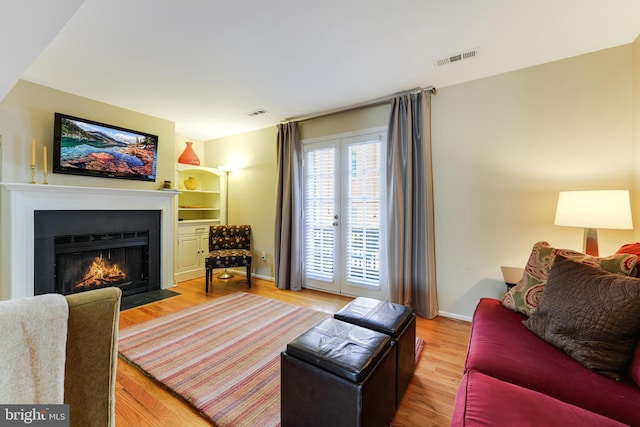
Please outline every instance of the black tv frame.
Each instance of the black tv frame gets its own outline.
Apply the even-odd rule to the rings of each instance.
[[[86,119],[56,112],[54,118],[53,164],[53,173],[109,178],[125,179],[147,181],[156,181],[156,176],[158,145],[158,136],[148,133]],[[118,131],[124,132],[145,138],[152,138],[154,146],[152,150],[152,166],[151,175],[144,175],[136,173],[133,171],[128,172],[100,170],[83,167],[75,167],[63,166],[61,162],[62,148],[62,129],[63,119],[90,125],[104,130],[113,132]]]

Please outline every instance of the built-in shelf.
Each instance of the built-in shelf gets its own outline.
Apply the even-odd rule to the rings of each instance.
[[[177,211],[178,223],[176,240],[177,244],[175,280],[180,281],[200,277],[205,274],[204,261],[209,252],[208,247],[209,228],[213,225],[226,224],[225,200],[226,192],[226,175],[217,169],[205,167],[180,164],[176,164],[176,188],[180,193],[177,199]],[[190,176],[198,180],[198,187],[193,190],[187,189],[184,183]]]
[[[209,220],[213,224],[222,224],[226,223],[226,213],[223,208],[224,204],[225,190],[225,174],[217,169],[199,166],[182,164],[176,164],[176,178],[177,188],[180,192],[177,203],[178,218],[180,223],[184,223],[190,221],[196,221]],[[198,187],[194,190],[187,189],[184,183],[189,177],[193,177],[198,183]]]

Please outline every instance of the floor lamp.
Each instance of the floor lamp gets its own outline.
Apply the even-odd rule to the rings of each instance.
[[[229,174],[233,170],[227,166],[218,166],[219,170],[225,173],[226,177],[225,178],[225,221],[228,226],[228,201],[229,197],[228,188],[229,188],[228,183]],[[227,268],[225,267],[224,271],[218,274],[218,279],[228,279],[236,276],[232,273],[228,272]]]
[[[584,253],[595,256],[599,254],[598,248],[597,229],[633,229],[629,194],[628,190],[602,190],[600,191],[572,191],[560,192],[556,212],[555,225],[578,227],[584,228],[584,234],[583,249]]]

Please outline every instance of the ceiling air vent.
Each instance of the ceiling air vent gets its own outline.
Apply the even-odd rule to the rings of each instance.
[[[253,117],[261,115],[267,113],[267,111],[263,109],[259,109],[246,113],[247,118],[248,117]]]
[[[449,56],[434,60],[434,67],[440,67],[452,63],[473,58],[478,55],[478,48],[470,50],[457,54]]]

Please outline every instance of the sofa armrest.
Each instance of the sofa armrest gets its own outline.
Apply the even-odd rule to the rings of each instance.
[[[115,389],[117,354],[118,322],[120,309],[121,290],[117,286],[78,293],[66,296],[69,309],[65,374],[65,403],[70,405],[70,420],[72,426],[115,426]]]

